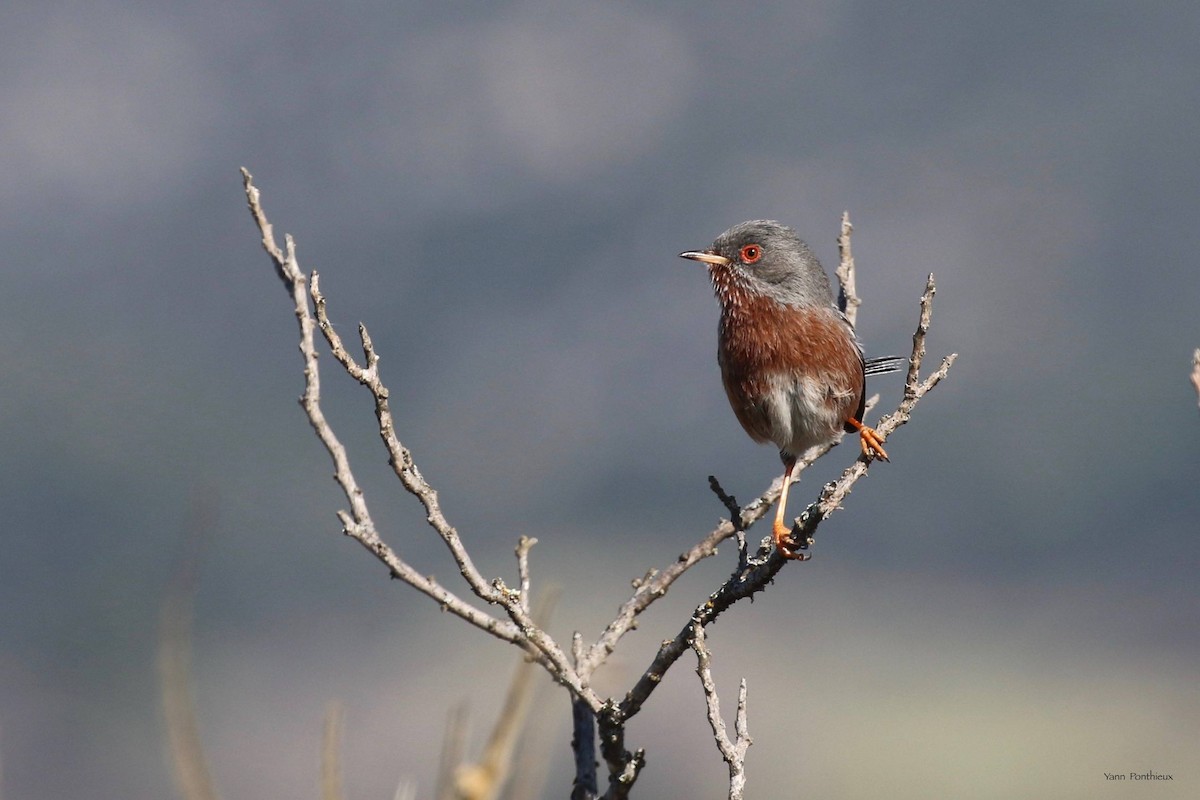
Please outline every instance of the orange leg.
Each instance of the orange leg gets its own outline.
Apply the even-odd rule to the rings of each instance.
[[[869,460],[876,458],[891,462],[883,446],[883,440],[874,429],[851,417],[845,421],[857,430],[860,436],[860,443],[863,455]]]
[[[790,539],[791,535],[791,528],[784,524],[784,520],[787,499],[791,483],[791,474],[796,462],[793,460],[786,463],[781,493],[773,526],[773,538],[777,550],[784,558],[802,560],[807,560],[808,556],[803,553],[799,553],[794,550]]]

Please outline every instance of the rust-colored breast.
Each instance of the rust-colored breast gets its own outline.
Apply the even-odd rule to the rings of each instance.
[[[772,441],[785,450],[795,441],[807,446],[834,438],[850,416],[859,416],[865,382],[862,357],[849,324],[831,307],[800,308],[783,305],[767,297],[746,291],[729,269],[717,266],[710,269],[721,309],[718,355],[724,386],[734,412],[747,433],[758,442]],[[798,412],[814,433],[806,437],[792,429],[790,438],[776,429],[779,410],[770,406],[781,397],[791,397],[793,418]]]

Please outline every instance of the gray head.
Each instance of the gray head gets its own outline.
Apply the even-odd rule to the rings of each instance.
[[[713,275],[714,282],[731,280],[749,292],[767,295],[778,302],[793,306],[832,305],[833,297],[828,277],[814,254],[791,228],[770,220],[752,220],[738,224],[720,235],[709,250],[685,252],[680,256],[706,263]],[[721,276],[717,271],[729,273]]]

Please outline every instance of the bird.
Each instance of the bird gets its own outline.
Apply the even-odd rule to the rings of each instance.
[[[881,434],[863,422],[866,376],[897,371],[906,359],[895,357],[866,359],[852,324],[835,304],[828,276],[815,255],[791,228],[773,220],[750,220],[734,226],[718,236],[709,249],[681,252],[680,256],[706,265],[720,309],[718,333],[718,362],[725,392],[734,413],[746,433],[756,442],[776,445],[785,470],[772,533],[776,550],[787,559],[804,559],[791,538],[791,528],[783,523],[792,473],[799,458],[809,449],[833,442],[844,432],[858,434],[863,458],[889,460]]]

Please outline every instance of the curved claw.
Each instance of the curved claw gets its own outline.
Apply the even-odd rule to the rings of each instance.
[[[883,447],[883,438],[872,428],[853,418],[846,420],[853,427],[857,429],[860,436],[860,443],[863,455],[869,460],[877,458],[890,462],[888,455]]]
[[[781,520],[776,520],[773,527],[773,538],[776,548],[780,555],[786,559],[803,561],[811,559],[811,555],[806,553],[796,551],[792,542],[791,529],[784,525]]]

